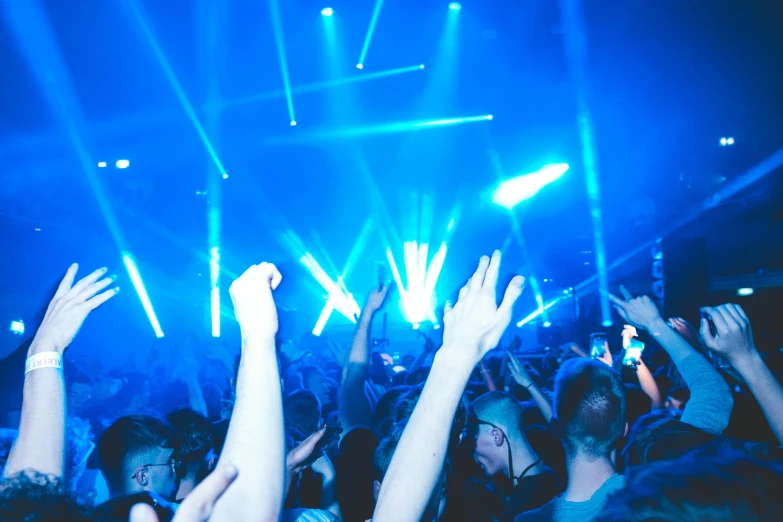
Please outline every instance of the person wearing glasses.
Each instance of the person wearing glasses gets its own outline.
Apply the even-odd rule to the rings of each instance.
[[[548,502],[562,491],[562,486],[556,474],[541,459],[529,444],[523,430],[523,409],[519,402],[509,394],[493,390],[477,398],[471,405],[472,414],[468,421],[468,432],[475,441],[474,458],[488,476],[497,477],[503,497],[498,518],[500,522],[513,521],[515,516],[540,507]]]
[[[144,492],[152,493],[168,501],[175,500],[181,478],[185,469],[177,453],[174,430],[166,421],[150,415],[137,414],[119,418],[103,434],[98,445],[100,468],[108,486],[110,498],[114,498]]]

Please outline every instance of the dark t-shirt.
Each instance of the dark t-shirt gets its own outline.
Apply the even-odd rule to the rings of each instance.
[[[556,474],[551,469],[547,468],[544,472],[536,475],[524,477],[512,491],[502,511],[500,518],[501,522],[512,522],[516,516],[525,512],[541,507],[562,492],[562,485]]]
[[[373,454],[378,444],[377,440],[372,431],[365,427],[358,427],[349,431],[340,442],[338,457],[336,461],[336,478],[337,494],[342,512],[344,522],[363,522],[372,518],[375,505],[373,490],[374,473],[373,468]]]

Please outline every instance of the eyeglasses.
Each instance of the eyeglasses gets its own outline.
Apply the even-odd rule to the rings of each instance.
[[[170,458],[169,462],[154,464],[147,464],[140,466],[135,473],[130,478],[135,478],[139,468],[140,469],[146,467],[170,466],[173,473],[180,479],[184,478],[186,471],[183,460],[175,458]]]

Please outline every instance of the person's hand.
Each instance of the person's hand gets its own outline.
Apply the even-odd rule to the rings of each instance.
[[[365,306],[365,310],[370,313],[373,314],[381,308],[383,304],[389,289],[389,284],[385,284],[378,288],[372,290],[369,295]]]
[[[707,347],[728,359],[734,365],[738,360],[751,355],[756,351],[750,321],[741,306],[733,304],[725,304],[714,308],[706,307],[701,310],[710,317],[715,327],[716,335],[712,335],[707,318],[702,318],[701,325],[701,334]]]
[[[638,337],[638,333],[636,328],[630,325],[625,324],[621,334],[622,338],[622,345],[624,349],[627,349],[630,344],[630,340],[635,337]]]
[[[324,453],[312,463],[311,468],[314,472],[328,478],[334,477],[336,474],[334,467],[331,461],[328,456]]]
[[[264,262],[250,267],[230,285],[229,291],[235,310],[235,314],[241,328],[243,337],[252,334],[257,334],[272,337],[278,332],[278,320],[276,307],[272,294],[283,278],[274,264]]]
[[[601,356],[594,358],[597,360],[607,364],[610,368],[613,367],[613,357],[607,343],[604,352]]]
[[[612,302],[619,315],[628,323],[635,327],[650,330],[658,320],[662,320],[660,314],[654,302],[648,296],[644,296],[624,300],[619,298],[612,294],[609,294],[609,298]]]
[[[207,522],[210,518],[215,504],[237,477],[238,471],[233,464],[217,469],[211,473],[188,495],[178,508],[171,522]],[[129,522],[158,522],[154,508],[147,504],[136,504],[130,510]]]
[[[491,349],[497,345],[503,333],[511,321],[512,307],[522,292],[526,280],[521,276],[515,276],[509,284],[500,305],[496,302],[496,287],[501,257],[501,252],[495,251],[491,259],[485,256],[481,258],[477,269],[466,285],[460,290],[457,303],[452,307],[448,302],[444,309],[444,328],[442,353],[445,349],[452,353],[467,357],[475,364]]]
[[[319,457],[312,455],[318,446],[318,442],[322,439],[326,432],[327,428],[325,424],[321,429],[315,432],[290,451],[287,455],[286,460],[286,466],[289,473],[298,473],[304,469],[313,462],[315,456],[316,460]]]
[[[115,287],[105,291],[100,292],[113,283],[114,277],[103,277],[108,269],[101,268],[73,284],[78,268],[78,264],[72,264],[67,271],[47,309],[43,320],[30,347],[30,353],[49,351],[55,351],[62,354],[73,340],[89,313],[107,301],[119,292],[119,288]]]
[[[534,382],[522,364],[511,352],[507,352],[508,358],[508,367],[512,376],[518,385],[527,388]]]

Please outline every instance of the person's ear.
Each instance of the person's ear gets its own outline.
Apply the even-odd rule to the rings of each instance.
[[[493,428],[491,433],[494,441],[495,445],[499,447],[503,444],[504,438],[503,434],[500,429],[494,428]]]
[[[146,467],[141,467],[136,470],[136,472],[133,477],[140,486],[145,487],[149,485],[149,478]]]
[[[374,480],[373,485],[373,495],[375,500],[377,501],[378,499],[381,488],[381,484],[378,480]]]

